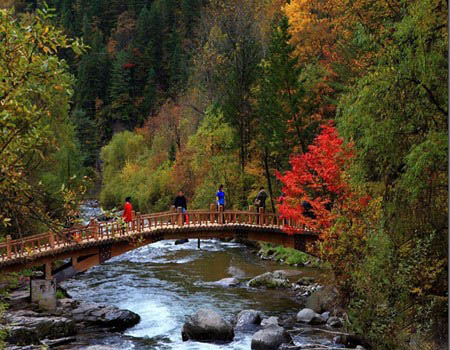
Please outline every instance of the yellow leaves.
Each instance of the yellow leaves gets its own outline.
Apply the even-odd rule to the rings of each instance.
[[[418,287],[414,288],[411,291],[412,294],[417,294],[415,295],[422,296],[424,294],[422,289]]]
[[[60,85],[55,85],[55,89],[58,91],[63,91],[64,88]]]

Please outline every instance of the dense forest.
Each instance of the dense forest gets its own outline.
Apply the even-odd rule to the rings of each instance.
[[[5,1],[7,10],[0,10],[0,184],[2,237],[9,233],[15,237],[66,224],[75,217],[78,200],[101,178],[100,202],[106,210],[122,206],[125,196],[131,196],[134,210],[144,212],[166,211],[179,188],[185,191],[189,208],[205,208],[214,202],[218,185],[224,184],[228,208],[248,208],[262,185],[270,195],[268,209],[304,222],[308,226],[323,233],[317,248],[323,260],[331,266],[348,311],[348,330],[364,336],[375,349],[433,349],[447,342],[448,290],[448,2],[443,0],[330,0],[318,1],[296,0],[73,0],[25,1]],[[306,217],[300,204],[304,199],[311,203],[314,216]]]

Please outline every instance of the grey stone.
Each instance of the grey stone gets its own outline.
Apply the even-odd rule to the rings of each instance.
[[[301,277],[297,282],[298,286],[299,285],[307,286],[313,284],[315,281],[316,280],[312,277]]]
[[[278,317],[272,316],[273,317],[265,318],[261,321],[261,325],[264,329],[265,328],[272,325],[279,326],[279,321]]]
[[[113,328],[116,330],[123,330],[133,326],[140,322],[140,316],[132,311],[126,310],[122,310],[115,307],[107,307],[107,311],[100,320],[96,321],[96,323],[100,323],[101,325]]]
[[[213,284],[224,287],[235,287],[239,285],[240,283],[238,279],[233,277],[229,277],[231,278],[224,278],[218,281],[214,282],[213,283]]]
[[[41,341],[41,343],[49,347],[53,347],[70,343],[76,340],[76,337],[64,337],[66,338],[52,339],[45,339]]]
[[[237,315],[236,320],[235,330],[238,331],[252,331],[261,324],[262,316],[261,312],[254,310],[243,310]]]
[[[313,325],[323,324],[326,322],[322,317],[320,314],[318,314],[312,310],[307,308],[303,308],[297,315],[297,321]]]
[[[273,272],[267,272],[261,275],[255,277],[248,282],[249,287],[255,287],[278,288],[287,288],[291,286],[291,285],[286,275],[283,271],[277,271]]]
[[[177,245],[184,244],[189,242],[189,239],[179,239],[177,240],[176,240],[174,244]]]
[[[291,342],[292,340],[288,333],[281,327],[274,325],[272,325],[259,331],[254,334],[251,343],[251,350],[278,350],[281,344]]]
[[[333,316],[334,317],[330,317],[327,321],[327,324],[332,327],[337,328],[339,328],[343,326],[343,323],[341,319]]]
[[[182,337],[183,341],[194,340],[208,342],[229,342],[233,340],[234,336],[233,328],[229,322],[222,318],[222,316],[215,311],[210,309],[201,309],[189,316],[183,326],[182,333]]]
[[[321,314],[322,318],[326,321],[328,321],[328,320],[330,317],[330,313],[331,312],[328,311],[324,312]]]
[[[140,322],[140,315],[128,310],[123,310],[113,306],[106,306],[102,304],[83,302],[81,302],[76,309],[72,310],[72,316],[74,320],[86,322],[120,331],[133,326]]]
[[[87,302],[81,302],[78,306],[77,308],[72,311],[72,314],[88,314],[91,312],[99,309],[105,307],[104,305],[100,304],[93,303]]]
[[[6,339],[6,341],[12,344],[23,345],[38,344],[40,339],[56,339],[75,335],[76,331],[74,321],[64,317],[45,317],[29,311],[27,312],[7,314],[5,318],[9,326],[4,327],[8,332]]]
[[[332,310],[337,303],[338,293],[336,288],[331,286],[325,286],[314,292],[310,295],[306,303],[306,307],[311,309],[318,313],[321,313],[327,311]]]

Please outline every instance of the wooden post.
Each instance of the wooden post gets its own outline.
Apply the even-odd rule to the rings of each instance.
[[[216,204],[210,204],[210,223],[213,224],[215,223],[215,213],[217,210]]]
[[[132,211],[132,219],[131,223],[132,227],[132,231],[135,231],[136,229],[136,212],[134,211]]]
[[[178,207],[177,209],[178,217],[178,226],[183,226],[184,224],[182,209],[182,207]]]
[[[253,224],[253,220],[254,216],[251,214],[249,214],[249,224],[251,225]],[[248,210],[249,210],[250,213],[253,213],[255,211],[255,207],[252,205],[250,205]]]
[[[260,207],[259,210],[259,223],[262,227],[264,224],[264,208]]]
[[[55,246],[55,239],[54,234],[53,232],[49,232],[49,243],[51,248],[53,249]]]
[[[11,245],[11,236],[9,235],[7,235],[7,257],[10,258],[11,258],[12,254]]]
[[[219,224],[223,224],[224,222],[223,218],[224,220],[223,209],[224,209],[222,205],[219,205],[218,223]]]
[[[91,217],[89,225],[90,231],[91,232],[94,239],[94,240],[98,240],[98,234],[97,229],[98,231],[98,226],[94,217]]]
[[[137,218],[138,231],[139,233],[142,232],[142,222],[141,215],[138,211],[137,216],[136,220]]]
[[[45,262],[45,279],[47,280],[51,280],[52,278],[52,264],[51,262],[47,262],[46,264]]]

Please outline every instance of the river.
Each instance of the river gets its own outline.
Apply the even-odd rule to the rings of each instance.
[[[266,316],[284,316],[298,312],[301,307],[287,290],[260,290],[246,287],[245,280],[267,271],[286,269],[286,266],[269,261],[263,261],[253,254],[243,245],[212,240],[201,241],[201,250],[197,249],[197,240],[192,240],[185,245],[174,245],[174,241],[161,241],[126,253],[73,278],[62,284],[75,299],[110,304],[136,312],[141,316],[141,322],[122,334],[110,335],[89,340],[89,344],[106,344],[118,349],[162,349],[188,349],[192,350],[217,349],[250,349],[251,334],[237,333],[233,342],[225,345],[181,341],[181,330],[186,316],[203,307],[214,308],[230,320],[242,309],[254,309],[262,311]],[[233,276],[243,281],[240,287],[221,287],[211,283],[224,278]],[[294,337],[297,344],[316,342],[331,344],[327,338]],[[298,273],[303,276],[316,276],[318,271],[311,268],[298,268]]]

